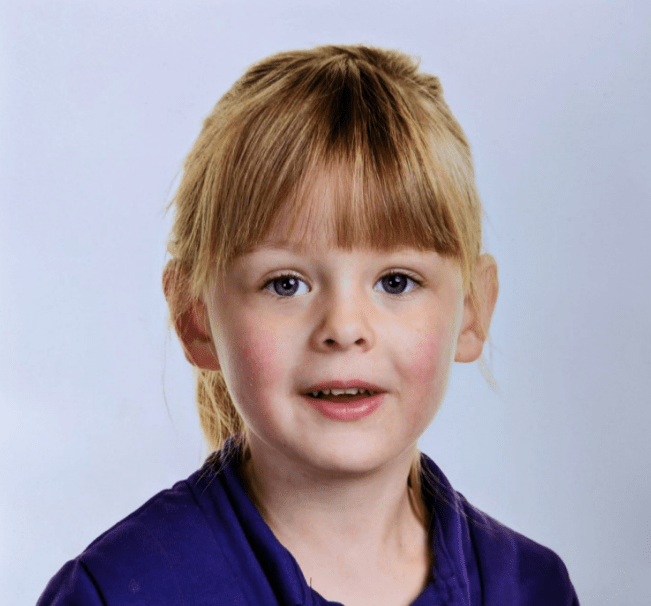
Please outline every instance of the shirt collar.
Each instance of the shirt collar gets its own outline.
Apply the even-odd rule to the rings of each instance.
[[[279,542],[247,493],[238,472],[241,462],[239,450],[229,449],[217,452],[223,466],[221,471],[222,483],[226,491],[246,537],[274,591],[279,603],[291,606],[312,606],[312,594],[297,562],[290,552]]]
[[[421,459],[423,491],[427,508],[432,514],[432,539],[434,546],[433,581],[412,605],[431,603],[433,597],[441,604],[471,604],[471,578],[477,575],[477,566],[472,551],[463,501],[438,466],[423,453]],[[241,461],[239,450],[230,446],[215,454],[212,464],[219,467],[223,485],[246,537],[255,555],[281,604],[292,606],[316,606],[316,599],[294,557],[277,539],[246,492],[238,472]]]

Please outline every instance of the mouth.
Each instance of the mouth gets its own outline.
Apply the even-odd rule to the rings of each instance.
[[[354,388],[340,389],[326,389],[310,391],[306,395],[311,398],[336,402],[343,404],[357,401],[375,395],[380,392],[363,388],[352,387]]]
[[[359,421],[371,415],[382,406],[387,391],[377,386],[356,380],[349,381],[336,381],[314,385],[301,394],[310,403],[311,407],[321,415],[337,422],[350,422]]]
[[[321,400],[341,404],[353,403],[379,394],[386,393],[384,389],[366,382],[353,380],[351,381],[332,381],[312,386],[303,392],[303,395],[314,400]]]

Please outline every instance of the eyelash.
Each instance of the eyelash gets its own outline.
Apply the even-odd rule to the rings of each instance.
[[[422,286],[422,281],[415,277],[414,275],[403,270],[391,270],[384,274],[377,280],[376,284],[387,278],[394,276],[404,276],[412,285],[409,289],[404,292],[398,293],[391,293],[384,291],[388,295],[396,297],[400,297],[411,293],[416,288]],[[288,295],[282,295],[275,291],[273,284],[284,279],[293,279],[303,283],[308,287],[308,293],[310,289],[306,282],[297,274],[289,272],[272,277],[264,283],[263,288],[271,292],[280,298],[292,298],[296,293]]]
[[[285,296],[281,295],[274,291],[272,287],[275,282],[280,281],[284,279],[294,279],[307,285],[307,284],[299,275],[294,273],[288,272],[273,277],[266,281],[262,288],[269,290],[273,294],[280,298],[291,298],[295,293],[289,296]]]
[[[376,284],[387,278],[394,276],[401,276],[407,278],[407,280],[411,282],[412,286],[407,290],[403,292],[399,293],[389,293],[385,291],[388,295],[396,297],[402,297],[411,294],[415,288],[422,286],[422,281],[417,278],[412,274],[403,270],[392,270],[389,271],[379,278]]]

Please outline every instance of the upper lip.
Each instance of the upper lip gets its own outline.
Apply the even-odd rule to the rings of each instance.
[[[321,391],[336,389],[344,389],[357,388],[367,390],[373,392],[385,392],[383,388],[369,382],[361,380],[352,379],[350,380],[333,380],[321,382],[313,385],[304,390],[303,393],[308,394]]]

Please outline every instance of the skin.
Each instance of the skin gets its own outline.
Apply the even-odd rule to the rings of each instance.
[[[491,256],[480,257],[475,278],[484,313],[479,315],[465,295],[458,263],[435,252],[405,248],[387,251],[368,249],[343,250],[333,246],[325,230],[314,230],[305,247],[296,239],[284,239],[285,225],[280,221],[263,245],[237,259],[175,324],[189,361],[202,368],[222,370],[232,398],[249,429],[250,459],[241,474],[249,493],[279,540],[293,553],[310,584],[325,597],[348,604],[409,604],[428,583],[431,568],[428,535],[410,502],[407,481],[417,442],[440,408],[453,361],[471,362],[480,355],[497,295],[496,266]],[[384,393],[380,407],[367,417],[351,421],[334,420],[321,414],[304,395],[310,387],[332,379],[373,383]],[[387,286],[405,285],[403,292],[388,291]],[[293,282],[278,280],[291,274]]]

